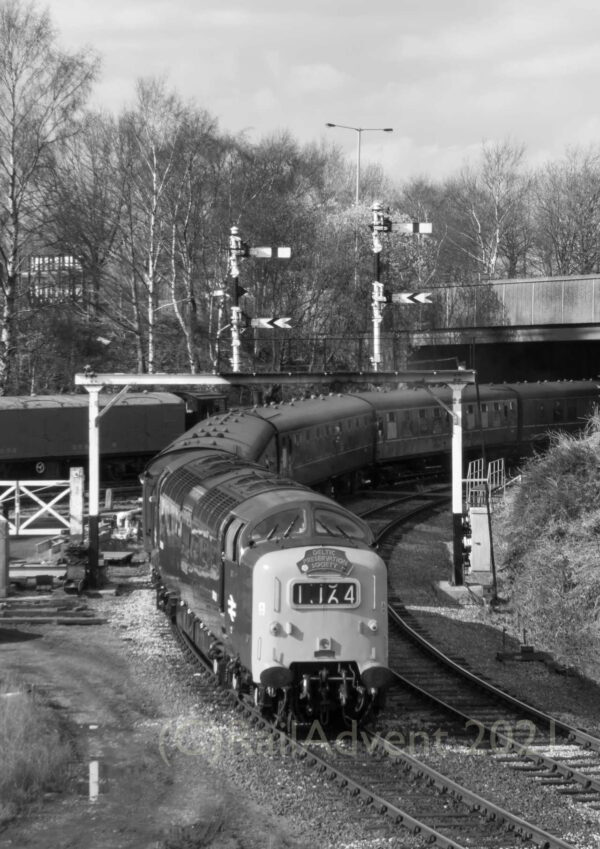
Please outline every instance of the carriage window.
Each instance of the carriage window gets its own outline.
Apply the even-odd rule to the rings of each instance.
[[[300,536],[306,532],[306,516],[304,511],[300,509],[290,509],[290,510],[279,512],[263,520],[254,527],[250,534],[250,542],[253,544],[275,541],[286,538]]]
[[[321,534],[358,540],[366,540],[366,535],[364,529],[357,523],[350,518],[342,514],[331,510],[320,508],[315,508],[315,530],[317,534]]]

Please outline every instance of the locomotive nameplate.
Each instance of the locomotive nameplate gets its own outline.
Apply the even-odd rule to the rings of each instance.
[[[318,572],[333,572],[342,575],[349,575],[354,565],[348,559],[346,552],[336,549],[324,547],[322,548],[307,550],[302,560],[297,563],[301,572],[308,575]]]
[[[293,582],[292,587],[292,604],[296,607],[356,607],[359,603],[359,587],[357,581],[345,581],[343,582]]]

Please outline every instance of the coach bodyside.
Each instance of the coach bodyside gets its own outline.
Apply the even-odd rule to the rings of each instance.
[[[376,409],[377,425],[377,437],[376,454],[378,463],[382,463],[425,456],[446,451],[449,447],[450,427],[448,412],[435,399],[430,392],[422,389],[400,389],[387,392],[374,392],[367,395],[368,402]],[[448,389],[437,392],[447,407],[451,402],[451,396]]]
[[[270,423],[277,432],[278,460],[277,472],[307,485],[315,485],[349,474],[372,464],[374,460],[374,437],[375,417],[374,410],[367,400],[358,395],[326,395],[257,409],[256,414]]]
[[[581,428],[585,421],[596,410],[600,397],[600,389],[597,381],[587,380],[585,381],[568,381],[513,384],[513,388],[518,397],[521,408],[521,437],[524,442],[539,442],[547,438],[548,431],[555,430],[573,431]]]

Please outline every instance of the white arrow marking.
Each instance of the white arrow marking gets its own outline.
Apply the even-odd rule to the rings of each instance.
[[[253,327],[273,329],[275,326],[286,329],[291,329],[289,323],[292,319],[289,317],[260,317],[251,319],[251,324]]]
[[[402,293],[396,293],[392,294],[392,302],[404,304],[415,304],[419,303],[424,304],[429,304],[433,302],[430,299],[432,293],[428,292],[424,292],[412,293],[404,292]]]

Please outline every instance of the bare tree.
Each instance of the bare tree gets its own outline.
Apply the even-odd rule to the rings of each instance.
[[[459,177],[448,184],[448,210],[453,219],[448,222],[448,238],[465,256],[472,265],[479,278],[490,279],[506,273],[504,252],[508,245],[507,238],[511,233],[513,246],[517,216],[530,183],[529,179],[522,171],[524,148],[509,141],[496,144],[484,144],[480,163],[476,168],[465,167]]]
[[[59,50],[48,12],[39,12],[34,5],[24,5],[16,0],[9,0],[0,7],[0,181],[2,192],[0,207],[0,259],[3,266],[0,294],[0,394],[4,394],[10,383],[11,360],[14,354],[14,336],[19,274],[31,242],[36,218],[37,182],[53,147],[74,129],[74,121],[85,100],[98,69],[98,61],[86,50],[72,55]]]
[[[550,163],[537,175],[534,210],[536,226],[536,242],[541,270],[548,275],[590,274],[598,272],[600,265],[600,151],[596,149],[583,150],[574,148],[569,150],[563,161]]]

